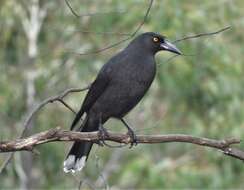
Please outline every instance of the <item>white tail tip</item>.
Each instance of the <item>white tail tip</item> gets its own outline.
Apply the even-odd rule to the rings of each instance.
[[[83,156],[79,159],[76,160],[75,155],[69,155],[67,159],[64,162],[64,167],[63,169],[65,173],[69,173],[70,172],[75,173],[77,171],[81,171],[85,165],[86,160],[87,156]]]

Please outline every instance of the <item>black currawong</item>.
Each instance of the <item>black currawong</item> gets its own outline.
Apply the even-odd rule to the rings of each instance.
[[[166,40],[164,36],[151,32],[144,33],[132,40],[126,48],[114,56],[102,67],[95,80],[92,84],[87,94],[79,112],[77,114],[71,126],[71,130],[74,128],[84,114],[87,116],[83,124],[82,132],[90,132],[99,130],[99,126],[101,126],[110,118],[115,118],[122,120],[125,115],[133,108],[134,108],[146,93],[155,77],[156,69],[155,58],[155,54],[160,51],[169,51],[178,54],[182,54],[173,44]],[[64,163],[64,172],[72,172],[79,171],[84,167],[90,151],[92,147],[92,142],[75,142],[72,147]],[[127,128],[131,130],[128,125]]]

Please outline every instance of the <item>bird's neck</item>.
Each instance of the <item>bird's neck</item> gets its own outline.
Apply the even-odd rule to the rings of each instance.
[[[150,51],[149,51],[145,48],[139,47],[141,48],[136,48],[135,46],[133,47],[128,46],[125,50],[127,52],[132,56],[135,57],[140,58],[140,60],[146,59],[144,60],[146,60],[150,59],[154,61],[155,57],[155,53]]]

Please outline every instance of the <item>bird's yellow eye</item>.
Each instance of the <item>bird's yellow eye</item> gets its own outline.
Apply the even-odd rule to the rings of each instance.
[[[160,41],[159,40],[159,38],[155,37],[153,37],[153,41],[156,42]]]

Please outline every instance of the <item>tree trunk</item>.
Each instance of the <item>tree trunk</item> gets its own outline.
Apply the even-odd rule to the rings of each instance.
[[[35,105],[35,97],[36,93],[35,80],[38,76],[37,72],[34,67],[38,54],[38,37],[40,33],[43,21],[46,15],[46,7],[41,8],[38,0],[31,0],[28,7],[21,6],[20,10],[18,13],[20,17],[22,24],[26,37],[28,46],[27,53],[26,69],[24,74],[26,77],[25,85],[26,91],[26,113],[30,113],[33,109]],[[21,153],[20,164],[22,166],[21,171],[23,171],[19,175],[20,179],[20,183],[21,189],[27,190],[29,189],[33,189],[37,181],[33,175],[33,157],[32,153],[28,152]],[[30,135],[32,133],[34,124],[35,124],[35,120],[32,120],[26,128],[28,128],[26,135]]]

